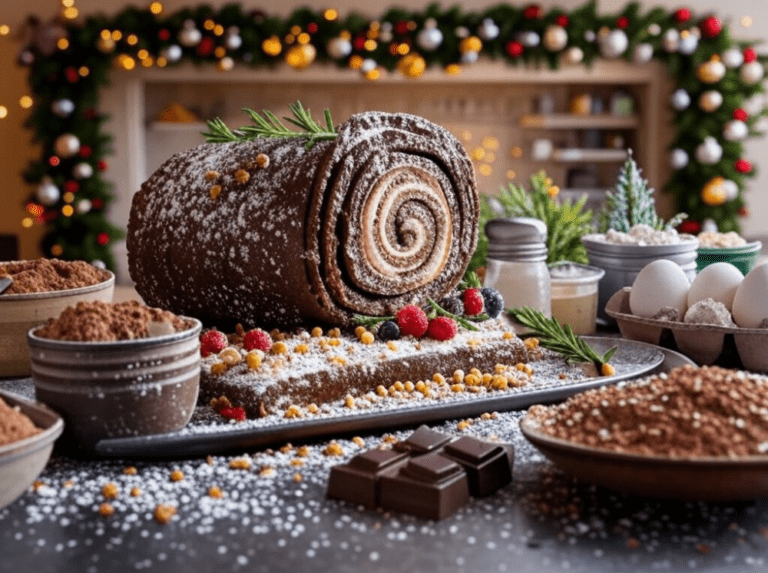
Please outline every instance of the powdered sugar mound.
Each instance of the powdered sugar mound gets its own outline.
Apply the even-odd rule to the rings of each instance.
[[[679,234],[675,229],[659,230],[655,229],[645,224],[638,224],[631,227],[630,231],[627,233],[610,229],[604,234],[593,234],[585,235],[584,239],[612,244],[643,245],[665,245],[678,244],[697,239],[691,235]]]

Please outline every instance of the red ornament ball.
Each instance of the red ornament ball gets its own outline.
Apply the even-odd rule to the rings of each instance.
[[[103,207],[103,202],[102,200],[97,198],[92,200],[92,209],[99,209]]]
[[[105,232],[100,232],[99,234],[98,232],[96,239],[97,243],[101,246],[105,246],[109,241],[110,239],[109,235]]]
[[[698,234],[701,229],[701,223],[697,221],[693,220],[686,220],[681,223],[679,228],[681,233],[690,234]]]
[[[733,115],[733,119],[741,121],[745,121],[748,119],[748,115],[746,111],[742,108],[738,108],[734,110]]]
[[[568,26],[570,21],[568,16],[566,15],[560,15],[555,19],[556,24],[562,27],[566,27]]]
[[[84,110],[82,114],[83,119],[89,120],[96,119],[98,115],[96,109],[92,107],[89,107]]]
[[[506,45],[506,50],[509,55],[513,57],[518,57],[523,54],[524,49],[523,45],[518,41],[509,41]]]
[[[523,13],[524,18],[531,20],[538,19],[541,17],[542,11],[541,7],[535,4],[530,4],[524,8]]]
[[[312,34],[318,31],[318,24],[314,22],[312,22],[307,25],[307,29],[308,33]]]
[[[734,168],[740,173],[749,173],[752,169],[752,165],[748,160],[742,159],[738,159],[734,164]]]
[[[357,51],[361,51],[364,49],[366,41],[366,37],[364,36],[357,36],[354,40],[353,42],[353,46],[356,52]]]
[[[409,30],[408,23],[407,21],[403,21],[401,20],[396,23],[394,27],[396,34],[401,35],[405,35],[407,34]]]
[[[165,41],[169,40],[171,36],[171,32],[167,29],[163,28],[165,29],[161,29],[158,33],[158,37],[160,40]]]
[[[51,156],[48,161],[51,166],[53,167],[57,167],[60,163],[61,159],[57,156]]]
[[[206,357],[212,353],[217,353],[219,352],[228,346],[228,341],[225,334],[216,330],[211,330],[200,336],[200,342],[201,346],[200,351],[202,357]]]
[[[212,37],[206,35],[198,44],[196,50],[197,54],[202,57],[207,57],[213,52],[214,48],[214,41]]]
[[[616,26],[620,29],[627,29],[630,23],[629,18],[623,16],[619,18],[618,18],[616,22]]]
[[[681,8],[676,10],[674,14],[674,18],[676,22],[681,23],[681,24],[687,22],[691,17],[691,11],[687,8]]]
[[[748,209],[744,206],[742,206],[739,210],[738,212],[739,216],[745,217],[749,215],[749,213]]]
[[[78,153],[83,158],[87,158],[91,156],[93,151],[91,146],[87,145],[81,145],[81,146]]]
[[[105,171],[107,168],[108,167],[106,161],[102,160],[100,160],[97,165],[98,169],[101,171]]]
[[[749,47],[749,48],[744,49],[743,54],[743,59],[745,63],[749,63],[755,61],[757,57],[757,54],[754,48]]]
[[[254,329],[246,333],[243,339],[243,346],[247,352],[256,349],[267,352],[272,348],[272,340],[269,334],[262,330]]]
[[[73,180],[69,180],[64,183],[63,188],[66,193],[76,193],[79,189],[80,186],[78,182]]]
[[[713,38],[717,36],[722,30],[722,23],[716,16],[711,16],[704,19],[701,24],[701,30],[703,34],[706,38]]]
[[[79,74],[77,69],[73,67],[67,67],[64,72],[65,73],[65,77],[69,83],[76,83],[79,79]]]
[[[415,305],[408,305],[397,312],[397,322],[402,335],[411,335],[417,338],[421,337],[426,333],[428,326],[428,320],[426,315],[422,309]]]

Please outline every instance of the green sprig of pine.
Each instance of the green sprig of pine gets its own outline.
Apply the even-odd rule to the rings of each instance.
[[[555,318],[547,318],[542,312],[530,307],[521,307],[519,308],[505,309],[519,322],[529,330],[530,334],[538,338],[541,345],[564,356],[567,362],[590,362],[594,364],[598,372],[602,371],[603,365],[608,363],[618,349],[615,345],[602,355],[598,353],[581,338],[574,334],[569,325],[561,326]]]
[[[329,109],[324,110],[325,127],[313,119],[309,110],[303,107],[300,101],[288,105],[294,117],[284,117],[286,121],[302,130],[298,131],[290,129],[283,123],[270,111],[264,110],[262,115],[248,108],[243,108],[255,125],[248,125],[232,130],[218,117],[207,122],[209,131],[202,133],[208,143],[219,143],[249,141],[260,138],[302,138],[307,140],[305,148],[309,149],[318,141],[335,139],[337,135]]]

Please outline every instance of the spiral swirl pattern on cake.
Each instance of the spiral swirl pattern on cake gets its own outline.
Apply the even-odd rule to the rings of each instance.
[[[371,112],[356,115],[339,126],[336,140],[319,142],[306,151],[303,140],[261,139],[246,143],[204,144],[170,158],[134,196],[128,231],[129,269],[138,291],[147,303],[211,322],[231,320],[251,324],[287,326],[317,322],[346,325],[354,314],[389,315],[405,305],[443,296],[459,282],[476,245],[479,204],[472,163],[461,145],[447,130],[414,115]],[[268,166],[260,168],[255,159],[260,153],[270,158]]]

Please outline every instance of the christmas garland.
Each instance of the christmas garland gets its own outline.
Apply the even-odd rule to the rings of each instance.
[[[104,174],[110,139],[103,127],[105,118],[98,110],[99,88],[107,83],[111,68],[170,67],[184,61],[215,64],[223,73],[236,66],[273,67],[283,62],[299,70],[319,62],[357,70],[367,80],[376,80],[385,71],[395,71],[416,79],[429,67],[439,66],[453,76],[482,56],[516,65],[538,66],[589,65],[597,58],[620,58],[640,64],[656,59],[664,63],[679,87],[673,97],[675,135],[669,160],[675,171],[665,189],[675,196],[677,209],[689,214],[681,230],[696,233],[704,221],[712,219],[722,231],[739,230],[738,216],[746,214],[743,192],[746,179],[756,172],[743,155],[743,139],[757,135],[758,120],[766,114],[762,98],[766,56],[758,55],[750,43],[733,40],[726,25],[713,15],[694,16],[687,7],[671,12],[660,7],[643,13],[635,2],[614,14],[598,14],[593,0],[569,12],[555,7],[547,11],[534,4],[522,7],[501,4],[476,13],[432,5],[419,12],[393,8],[375,19],[352,13],[343,18],[336,10],[297,9],[285,19],[234,4],[218,9],[203,5],[166,14],[158,1],[145,8],[128,7],[113,17],[91,16],[81,21],[60,19],[44,24],[30,17],[18,62],[29,67],[29,80],[36,104],[27,124],[42,147],[41,157],[26,169],[25,178],[35,189],[26,206],[30,219],[48,226],[42,247],[46,256],[95,261],[114,267],[111,245],[123,236],[122,230],[108,222],[104,212],[112,198]]]

